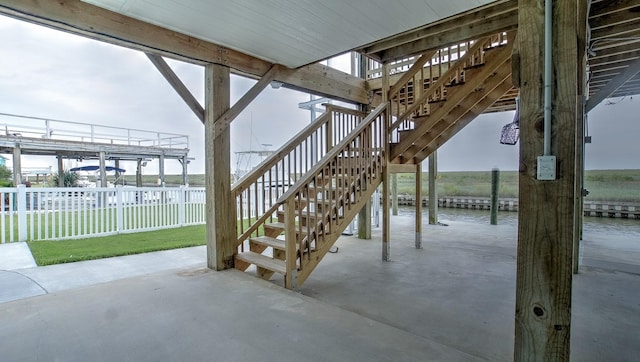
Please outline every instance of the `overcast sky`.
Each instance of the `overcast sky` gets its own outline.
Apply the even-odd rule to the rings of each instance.
[[[203,127],[201,123],[150,62],[143,53],[0,16],[0,112],[53,119],[182,134],[189,135],[190,157],[196,158],[189,166],[189,173],[204,173],[204,154]],[[264,148],[263,144],[270,144],[272,149],[276,149],[310,121],[309,111],[298,109],[298,102],[309,101],[309,95],[281,88],[276,90],[269,87],[232,123],[232,152]],[[640,144],[636,141],[640,134],[640,98],[615,99],[616,104],[598,106],[589,115],[589,132],[594,142],[586,146],[586,169],[607,169],[640,168]],[[513,119],[513,111],[497,114],[481,115],[439,150],[439,169],[443,171],[468,170],[489,170],[494,167],[506,170],[516,170],[518,166],[518,147],[498,144],[500,128]],[[204,72],[203,67],[167,60],[197,99],[203,100]],[[232,102],[236,102],[255,81],[232,76]],[[55,158],[24,156],[23,167],[39,167],[55,165]],[[177,161],[166,161],[166,173],[180,173],[181,169]],[[153,162],[142,171],[146,174],[157,174],[157,163]],[[130,173],[135,173],[135,162],[121,164]],[[0,125],[7,119],[0,117]],[[82,165],[94,164],[86,160]]]

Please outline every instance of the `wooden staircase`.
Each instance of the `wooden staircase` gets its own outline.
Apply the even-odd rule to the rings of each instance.
[[[381,182],[384,146],[382,130],[386,125],[386,105],[381,105],[366,117],[363,113],[337,107],[333,107],[322,117],[300,133],[291,141],[232,187],[238,206],[238,252],[235,257],[235,269],[246,270],[253,264],[258,276],[268,280],[276,273],[283,274],[286,288],[295,288],[303,283],[370,197]],[[313,164],[309,161],[312,151],[318,151],[319,160]]]
[[[463,52],[459,46],[455,63],[449,50],[447,68],[442,65],[442,51],[424,53],[388,92],[389,102],[383,103],[369,114],[329,105],[326,113],[303,130],[277,152],[232,186],[238,210],[235,268],[245,271],[253,268],[261,278],[270,279],[276,273],[284,276],[285,288],[295,288],[302,285],[356,215],[369,199],[382,180],[384,162],[407,163],[420,162],[511,89],[511,53],[515,33],[504,33],[467,43]],[[425,68],[439,66],[438,78],[431,72],[425,77]]]
[[[515,32],[511,32],[483,38],[468,46],[466,53],[462,56],[434,81],[432,78],[429,82],[416,81],[414,73],[424,72],[424,66],[418,61],[419,68],[412,67],[399,82],[389,91],[389,99],[391,103],[393,123],[388,131],[391,135],[390,162],[412,164],[421,162],[431,153],[448,140],[512,89],[511,78],[511,55]],[[415,84],[429,84],[426,89],[420,90],[419,97]],[[423,54],[432,62],[431,53]],[[414,102],[405,102],[410,97]]]

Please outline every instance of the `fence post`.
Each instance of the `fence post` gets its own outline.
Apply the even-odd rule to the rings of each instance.
[[[123,231],[124,227],[123,216],[123,207],[124,209],[123,200],[123,186],[121,185],[117,185],[116,188],[116,221],[117,223],[116,230],[118,233],[122,231]]]
[[[17,201],[18,225],[18,241],[27,241],[27,217],[26,213],[27,209],[27,202],[26,197],[27,197],[25,185],[17,185]]]
[[[186,202],[185,204],[187,188],[183,185],[181,185],[179,189],[178,210],[178,222],[180,226],[184,226],[185,224],[185,214]]]

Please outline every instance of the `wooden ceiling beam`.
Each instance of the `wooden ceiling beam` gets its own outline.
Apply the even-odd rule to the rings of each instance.
[[[616,26],[632,21],[636,20],[638,13],[632,10],[627,10],[621,11],[612,12],[608,14],[604,15],[596,16],[589,19],[589,23],[592,30],[597,30],[601,28]]]
[[[194,96],[161,56],[153,54],[146,53],[147,56],[152,63],[167,81],[199,119],[204,123],[205,110]]]
[[[591,41],[593,42],[600,39],[613,38],[620,38],[635,37],[639,35],[640,23],[640,19],[636,18],[635,20],[617,26],[613,26],[605,27],[594,30],[592,30],[591,35]]]
[[[593,1],[590,8],[589,17],[590,19],[622,11],[630,10],[631,9],[640,6],[640,0],[602,0],[598,1]]]
[[[612,79],[594,95],[588,98],[585,111],[588,112],[594,108],[598,104],[603,100],[608,97],[616,91],[620,87],[633,78],[640,72],[640,59],[637,59],[631,64],[621,73]]]
[[[640,58],[640,50],[639,50],[615,56],[604,58],[597,62],[591,62],[589,67],[591,72],[594,73],[605,70],[610,70],[625,67],[629,65],[637,59]]]
[[[271,63],[243,53],[209,42],[116,13],[78,0],[41,1],[37,0],[3,0],[0,6],[0,14],[63,31],[105,42],[149,53],[200,65],[215,64],[227,66],[236,74],[250,77],[255,79],[260,78],[272,67]],[[287,87],[352,103],[368,103],[368,97],[365,81],[334,69],[317,64],[313,64],[297,69],[280,72],[284,79],[274,79],[283,83]]]
[[[393,48],[379,52],[379,58],[383,61],[389,61],[403,57],[415,55],[428,50],[435,49],[445,46],[498,33],[502,31],[508,31],[517,29],[517,9],[497,16],[486,19],[480,22],[465,23],[461,23],[456,27],[442,32],[434,33],[433,35],[408,43],[399,45]]]
[[[469,24],[483,22],[486,18],[517,9],[517,0],[502,0],[494,3],[473,9],[465,13],[459,14],[427,25],[419,28],[377,41],[365,46],[357,50],[363,53],[369,55],[373,54],[424,38],[446,31],[459,26],[464,23]]]
[[[616,41],[608,42],[602,41],[595,43],[591,48],[595,53],[595,55],[589,57],[590,60],[595,60],[604,56],[611,55],[621,54],[629,51],[635,49],[640,49],[640,37],[634,40]]]
[[[416,55],[429,50],[488,35],[517,28],[517,0],[502,0],[482,7],[477,8],[410,31],[375,42],[356,50],[373,58],[383,61],[397,59],[404,56]]]

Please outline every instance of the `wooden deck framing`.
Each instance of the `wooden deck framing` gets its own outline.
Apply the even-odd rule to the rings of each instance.
[[[582,100],[590,83],[586,113],[605,97],[640,94],[640,14],[640,0],[553,1],[553,53],[554,59],[552,152],[557,158],[557,178],[546,181],[536,179],[537,157],[542,153],[542,103],[543,0],[498,0],[481,7],[354,49],[379,63],[379,80],[358,78],[318,64],[291,69],[215,44],[78,1],[0,0],[0,14],[150,53],[149,57],[205,124],[206,146],[208,267],[218,270],[234,267],[244,269],[254,263],[259,276],[267,279],[275,273],[285,274],[285,287],[293,288],[305,281],[335,240],[337,234],[359,211],[381,181],[383,186],[383,206],[382,260],[390,261],[389,185],[394,166],[390,162],[405,164],[420,163],[480,113],[513,109],[515,96],[520,92],[520,206],[515,319],[515,360],[569,360],[570,352],[572,274],[575,265],[581,208],[583,125]],[[379,105],[369,116],[339,110],[339,123],[334,113],[300,133],[254,175],[231,187],[229,123],[272,81],[282,82],[287,87],[364,106]],[[160,57],[170,57],[205,66],[206,100],[203,108],[182,87]],[[257,79],[258,83],[233,108],[229,103],[231,72]],[[322,153],[317,163],[309,164],[310,143]],[[416,247],[420,246],[420,227],[416,225]],[[273,251],[268,262],[262,252],[267,249]],[[321,146],[308,140],[317,136]],[[591,29],[591,38],[587,37],[587,20]],[[586,74],[586,63],[590,68],[590,78]]]

